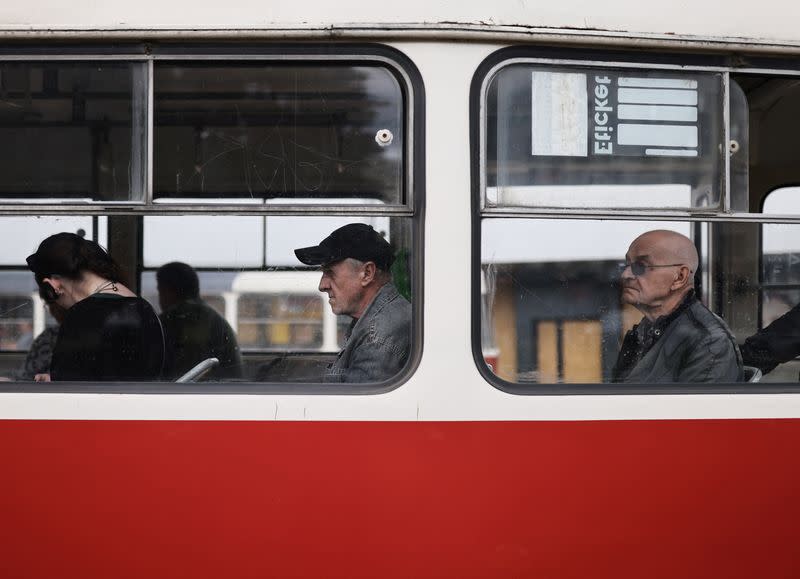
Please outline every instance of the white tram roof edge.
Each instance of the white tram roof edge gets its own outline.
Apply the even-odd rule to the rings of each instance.
[[[200,3],[177,0],[167,3],[149,0],[133,3],[120,1],[65,3],[54,0],[38,0],[30,3],[5,3],[0,9],[1,35],[40,36],[51,39],[62,33],[97,32],[105,36],[111,33],[140,35],[165,33],[171,36],[201,37],[205,35],[231,34],[246,37],[249,33],[264,36],[271,30],[287,39],[304,32],[336,38],[363,35],[396,35],[400,32],[421,35],[435,31],[452,33],[465,32],[476,36],[506,31],[523,35],[537,32],[558,35],[578,34],[621,38],[646,35],[683,36],[799,44],[795,23],[800,19],[800,4],[785,0],[769,0],[759,3],[732,0],[722,9],[718,2],[697,2],[690,5],[678,0],[665,0],[652,10],[644,10],[638,0],[597,3],[590,0],[569,0],[548,3],[508,0],[488,3],[477,0],[463,0],[457,4],[443,0],[412,0],[398,4],[369,3],[355,0],[328,3],[312,0],[272,3],[267,13],[257,0],[235,0],[224,3]]]

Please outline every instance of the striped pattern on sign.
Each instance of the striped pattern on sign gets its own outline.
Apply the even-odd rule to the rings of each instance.
[[[699,135],[698,120],[698,84],[696,80],[688,79],[659,78],[619,77],[618,82],[618,116],[617,141],[620,146],[644,146],[646,156],[661,156],[694,157],[698,156]]]

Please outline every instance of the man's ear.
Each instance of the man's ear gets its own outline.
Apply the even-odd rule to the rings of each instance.
[[[682,289],[688,285],[692,281],[693,277],[693,273],[688,267],[684,265],[679,268],[677,277],[676,277],[671,286],[671,290],[677,290]]]
[[[376,273],[377,268],[374,262],[366,262],[363,269],[362,274],[362,278],[361,283],[362,287],[365,287],[374,281]]]

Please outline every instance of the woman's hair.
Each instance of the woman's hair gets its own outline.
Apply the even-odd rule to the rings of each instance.
[[[41,242],[36,252],[27,258],[28,267],[34,273],[37,283],[41,285],[45,277],[57,275],[76,280],[82,278],[82,272],[88,271],[96,274],[111,281],[123,282],[123,273],[119,266],[100,245],[75,234],[65,232],[52,235]]]

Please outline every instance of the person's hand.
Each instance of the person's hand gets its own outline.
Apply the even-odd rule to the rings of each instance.
[[[39,373],[41,374],[36,374],[34,378],[34,381],[39,382],[50,382],[51,378],[49,373]]]

